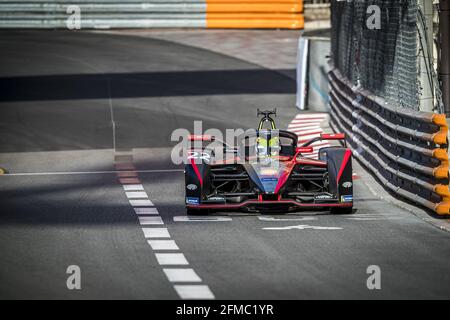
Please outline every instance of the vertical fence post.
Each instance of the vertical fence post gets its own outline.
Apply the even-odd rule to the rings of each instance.
[[[441,83],[441,88],[443,96],[444,108],[446,115],[450,117],[450,0],[440,0],[439,6],[440,10],[439,19],[439,27],[440,41],[441,51],[440,55],[439,76]]]

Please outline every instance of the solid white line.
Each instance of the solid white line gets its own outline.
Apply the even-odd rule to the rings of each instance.
[[[203,281],[201,279],[193,269],[189,268],[164,268],[163,270],[167,277],[170,282],[199,282]]]
[[[214,299],[214,295],[213,294],[207,285],[175,285],[174,287],[181,299]]]
[[[280,231],[291,230],[304,230],[308,229],[315,230],[341,230],[344,228],[338,227],[326,227],[318,226],[300,225],[296,225],[296,226],[276,227],[267,227],[262,229],[265,230],[276,230]]]
[[[176,244],[174,240],[148,240],[148,244],[152,247],[153,250],[179,250],[179,248],[177,244]]]
[[[148,196],[146,192],[144,191],[134,191],[130,192],[126,192],[126,194],[127,198],[132,199],[137,199],[148,198]]]
[[[144,235],[145,238],[170,238],[170,235],[167,228],[142,228]]]
[[[145,208],[134,208],[136,214],[139,215],[155,215],[159,214],[157,208],[147,208],[143,207]]]
[[[141,225],[163,225],[164,223],[160,216],[139,216],[138,218]]]
[[[162,265],[187,265],[189,264],[183,253],[155,253],[156,258],[159,264]]]
[[[150,200],[146,199],[131,200],[131,198],[129,201],[132,207],[133,206],[153,206],[153,204]]]
[[[25,173],[7,173],[0,176],[29,176],[52,175],[78,175],[101,174],[116,174],[121,171],[115,170],[111,170],[113,171],[90,171],[68,172],[47,172]],[[134,172],[141,173],[165,173],[180,172],[184,172],[184,170],[182,169],[163,169],[161,170],[137,170]]]
[[[128,185],[123,185],[124,192],[125,191],[143,191],[144,189],[143,185],[141,184],[132,184]]]

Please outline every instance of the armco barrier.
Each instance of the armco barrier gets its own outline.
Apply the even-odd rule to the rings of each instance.
[[[69,15],[66,10],[72,5],[77,5],[81,13],[80,20],[82,29],[95,28],[233,28],[275,28],[300,29],[304,27],[303,8],[303,0],[54,0],[22,0],[8,1],[0,0],[0,28],[66,28]]]
[[[395,107],[386,103],[382,98],[374,96],[370,92],[356,87],[340,74],[339,70],[332,68],[329,77],[331,86],[330,99],[331,117],[330,124],[333,130],[345,133],[356,158],[376,176],[382,184],[392,192],[416,204],[430,209],[441,215],[450,215],[449,168],[448,153],[448,130],[445,115],[415,111]]]

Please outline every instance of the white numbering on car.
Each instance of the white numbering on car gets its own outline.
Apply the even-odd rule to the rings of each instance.
[[[345,188],[351,188],[353,186],[352,182],[345,182],[341,185]]]
[[[187,158],[188,160],[195,159],[201,159],[207,161],[211,160],[210,159],[210,154],[205,152],[191,151],[189,151]]]

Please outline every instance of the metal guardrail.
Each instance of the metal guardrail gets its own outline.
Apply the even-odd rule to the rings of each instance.
[[[80,20],[81,28],[150,28],[155,27],[168,28],[172,27],[181,28],[274,28],[302,29],[304,24],[303,12],[303,0],[139,0],[33,0],[19,0],[5,1],[1,0],[0,5],[0,28],[67,28],[66,22],[70,15],[66,12],[69,6],[76,5],[80,10]]]
[[[333,68],[329,75],[331,86],[330,100],[331,116],[330,124],[333,130],[346,133],[348,141],[354,152],[354,156],[377,177],[380,182],[393,193],[414,203],[432,210],[441,216],[450,214],[449,170],[448,149],[448,130],[445,115],[415,111],[390,105],[383,99],[372,94],[366,90],[356,87],[344,77],[337,69]]]

